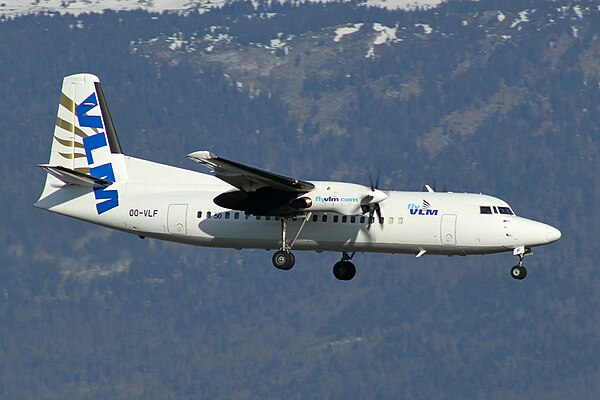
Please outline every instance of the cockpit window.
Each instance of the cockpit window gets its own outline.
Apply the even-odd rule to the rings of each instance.
[[[487,206],[481,206],[480,209],[480,213],[483,214],[492,214],[492,212],[491,207]]]
[[[509,207],[498,207],[499,212],[500,214],[509,215],[515,215]]]

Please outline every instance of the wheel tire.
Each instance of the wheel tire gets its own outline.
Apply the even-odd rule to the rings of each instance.
[[[511,276],[515,279],[519,280],[523,280],[526,276],[527,272],[526,268],[518,265],[514,266],[511,270]]]
[[[272,258],[273,265],[278,269],[285,270],[290,270],[294,266],[295,262],[295,257],[292,252],[280,250],[275,252]]]
[[[333,268],[333,273],[335,277],[339,280],[348,281],[354,278],[356,271],[354,264],[349,261],[342,260],[336,263]]]

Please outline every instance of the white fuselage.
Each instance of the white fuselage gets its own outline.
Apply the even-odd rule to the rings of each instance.
[[[419,253],[456,255],[481,254],[509,251],[522,246],[531,247],[547,244],[559,238],[561,233],[549,225],[516,216],[498,213],[480,214],[481,206],[510,208],[504,201],[490,196],[477,194],[386,191],[387,199],[380,204],[383,223],[376,221],[369,226],[368,216],[352,216],[329,212],[314,212],[296,219],[288,218],[287,238],[297,250],[360,252]],[[213,176],[130,157],[119,154],[127,172],[109,188],[118,192],[119,205],[109,211],[98,215],[94,206],[96,202],[92,189],[75,185],[66,187],[39,201],[36,206],[100,225],[142,236],[183,243],[211,247],[281,249],[281,223],[278,218],[248,215],[242,212],[219,207],[212,201],[216,196],[234,188]],[[314,181],[316,188],[326,188],[330,183]],[[57,180],[55,185],[65,185]]]

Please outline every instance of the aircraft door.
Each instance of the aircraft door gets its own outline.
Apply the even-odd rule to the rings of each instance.
[[[186,221],[187,217],[187,212],[188,204],[171,204],[168,208],[168,231],[170,234],[187,235],[187,225]]]
[[[456,245],[456,225],[457,215],[447,214],[442,216],[441,223],[441,243],[445,245]]]

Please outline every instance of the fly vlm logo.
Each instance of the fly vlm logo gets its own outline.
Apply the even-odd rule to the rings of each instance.
[[[411,215],[438,215],[438,210],[436,209],[431,209],[431,204],[424,199],[423,200],[421,205],[420,205],[412,203],[408,204],[408,208]]]
[[[331,196],[326,197],[316,196],[315,199],[316,202],[329,203],[355,203],[359,202],[360,199],[356,197],[342,197],[342,198]]]
[[[110,159],[110,149],[108,145],[105,132],[97,130],[104,130],[103,122],[99,115],[87,115],[89,111],[98,106],[97,95],[93,93],[80,104],[76,106],[76,113],[80,127],[95,128],[96,134],[83,138],[83,143],[88,165],[90,166],[90,175],[110,181],[115,183],[115,176],[112,164],[110,162],[92,167],[94,163],[94,152],[101,163],[105,159]],[[96,205],[97,212],[99,215],[119,205],[118,190],[109,190],[105,187],[94,188],[95,199],[99,201]]]

